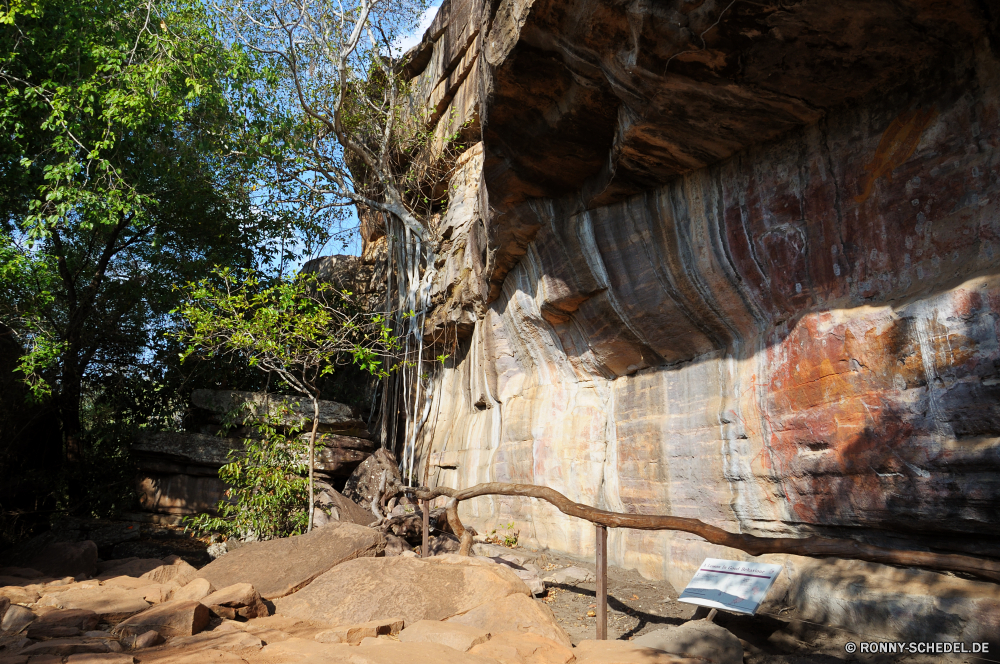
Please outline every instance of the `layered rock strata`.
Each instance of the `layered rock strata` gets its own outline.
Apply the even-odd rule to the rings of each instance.
[[[219,469],[231,460],[231,454],[241,454],[245,439],[259,436],[252,423],[266,416],[273,417],[279,426],[293,426],[309,431],[312,425],[312,406],[300,399],[278,398],[267,394],[233,391],[195,390],[191,398],[193,408],[186,421],[188,432],[159,432],[144,436],[133,444],[132,453],[140,473],[138,485],[141,506],[148,512],[166,515],[186,515],[213,511],[224,496],[226,486],[218,476]],[[331,401],[321,401],[315,467],[318,479],[340,485],[377,447],[365,425],[347,405]],[[305,440],[309,440],[307,434],[299,434]],[[226,436],[216,435],[225,429]],[[233,413],[243,413],[234,419]]]
[[[430,485],[467,486],[489,480],[547,485],[580,502],[619,511],[694,517],[729,530],[775,536],[833,535],[889,546],[1000,557],[1000,29],[1000,12],[985,2],[618,3],[604,0],[447,1],[410,62],[424,114],[440,143],[456,127],[475,128],[479,142],[459,158],[449,184],[451,203],[435,222],[441,262],[426,338],[451,352],[437,379],[431,420],[424,430],[420,472]],[[775,556],[787,569],[771,597],[833,624],[899,635],[946,623],[967,635],[988,633],[1000,607],[998,588],[914,570],[903,584],[890,568]],[[518,498],[482,498],[462,504],[463,516],[482,530],[513,520],[536,544],[589,558],[594,552],[593,526]],[[618,530],[610,534],[611,561],[683,587],[704,556],[744,558],[686,535]],[[907,627],[872,606],[895,591],[913,618]]]

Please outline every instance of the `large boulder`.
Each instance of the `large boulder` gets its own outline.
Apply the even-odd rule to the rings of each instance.
[[[250,583],[239,583],[219,590],[200,600],[204,604],[217,614],[233,620],[238,616],[245,619],[269,616],[270,613],[259,594]]]
[[[85,588],[74,588],[63,592],[48,594],[39,602],[60,609],[73,609],[91,611],[98,615],[101,622],[116,623],[132,615],[148,609],[149,604],[145,599],[144,589],[129,589],[111,586]]]
[[[380,448],[357,467],[347,480],[343,493],[347,498],[366,509],[370,509],[372,502],[378,493],[384,475],[386,479],[386,485],[402,482],[400,472],[395,460],[390,452],[384,448]]]
[[[273,600],[295,592],[335,566],[349,560],[380,555],[385,547],[385,538],[375,530],[349,523],[334,523],[305,535],[246,544],[217,559],[199,571],[198,576],[209,580],[215,588],[224,588],[239,583],[250,583],[264,599]]]
[[[571,639],[559,625],[551,609],[547,606],[523,594],[512,594],[479,606],[469,611],[448,619],[448,621],[477,628],[494,633],[509,631],[535,634],[552,640],[567,647],[571,647]],[[507,571],[507,567],[497,566]]]
[[[364,508],[342,494],[326,482],[316,481],[316,496],[317,508],[327,518],[327,522],[332,521],[348,522],[366,526],[375,521],[374,513],[369,509]]]
[[[420,620],[440,620],[468,612],[484,604],[491,605],[511,595],[520,596],[530,603],[527,588],[510,569],[479,559],[450,555],[427,559],[404,557],[356,559],[341,564],[319,577],[303,590],[275,601],[276,614],[336,625],[359,623],[401,615],[407,625]]]
[[[76,609],[50,611],[42,615],[29,626],[27,633],[28,638],[37,639],[76,636],[85,631],[93,630],[97,627],[99,619],[96,613],[88,610]]]
[[[715,664],[742,664],[744,653],[739,639],[725,628],[707,620],[692,620],[678,626],[672,626],[650,632],[636,638],[631,642],[636,646],[650,648],[674,654],[703,658]]]
[[[116,626],[115,633],[121,636],[130,637],[138,636],[149,631],[155,631],[165,637],[182,636],[191,636],[204,630],[210,619],[209,609],[198,601],[168,601],[153,607],[122,622]]]

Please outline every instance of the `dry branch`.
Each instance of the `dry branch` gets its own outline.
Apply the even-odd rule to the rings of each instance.
[[[834,557],[863,560],[883,564],[918,567],[963,573],[1000,583],[1000,562],[964,555],[890,549],[861,543],[853,540],[818,537],[796,538],[775,538],[733,533],[692,518],[657,515],[624,514],[598,509],[572,501],[562,494],[550,488],[523,484],[485,483],[461,490],[450,489],[446,487],[406,489],[421,500],[431,500],[440,496],[450,497],[447,507],[448,520],[453,530],[463,541],[462,552],[466,551],[465,540],[468,533],[459,520],[457,508],[459,502],[480,496],[495,495],[520,496],[545,500],[565,514],[608,527],[647,530],[674,530],[695,534],[711,543],[740,550],[754,556],[770,553],[790,554],[811,557]]]

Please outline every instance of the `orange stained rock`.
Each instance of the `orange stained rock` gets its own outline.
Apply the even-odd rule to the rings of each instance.
[[[893,171],[907,161],[915,150],[924,131],[938,114],[935,108],[909,110],[900,114],[889,126],[883,134],[872,160],[864,166],[864,170],[868,171],[862,192],[853,199],[861,204],[868,199],[878,178],[884,177],[891,182]]]

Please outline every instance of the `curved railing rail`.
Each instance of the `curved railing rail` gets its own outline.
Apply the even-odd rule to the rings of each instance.
[[[383,502],[393,495],[410,494],[420,500],[429,501],[441,496],[448,497],[447,514],[449,525],[462,542],[461,554],[469,555],[473,539],[458,517],[457,506],[461,501],[488,495],[519,496],[545,500],[567,515],[583,519],[604,527],[649,530],[674,530],[694,534],[711,543],[737,549],[752,555],[778,553],[814,557],[841,557],[892,565],[909,566],[963,573],[1000,583],[1000,562],[965,555],[891,549],[866,544],[852,540],[811,536],[804,538],[759,537],[754,535],[733,533],[696,519],[672,516],[627,514],[598,509],[572,501],[554,489],[534,485],[499,483],[486,483],[459,490],[444,487],[428,488],[395,487],[395,491],[382,495]]]

